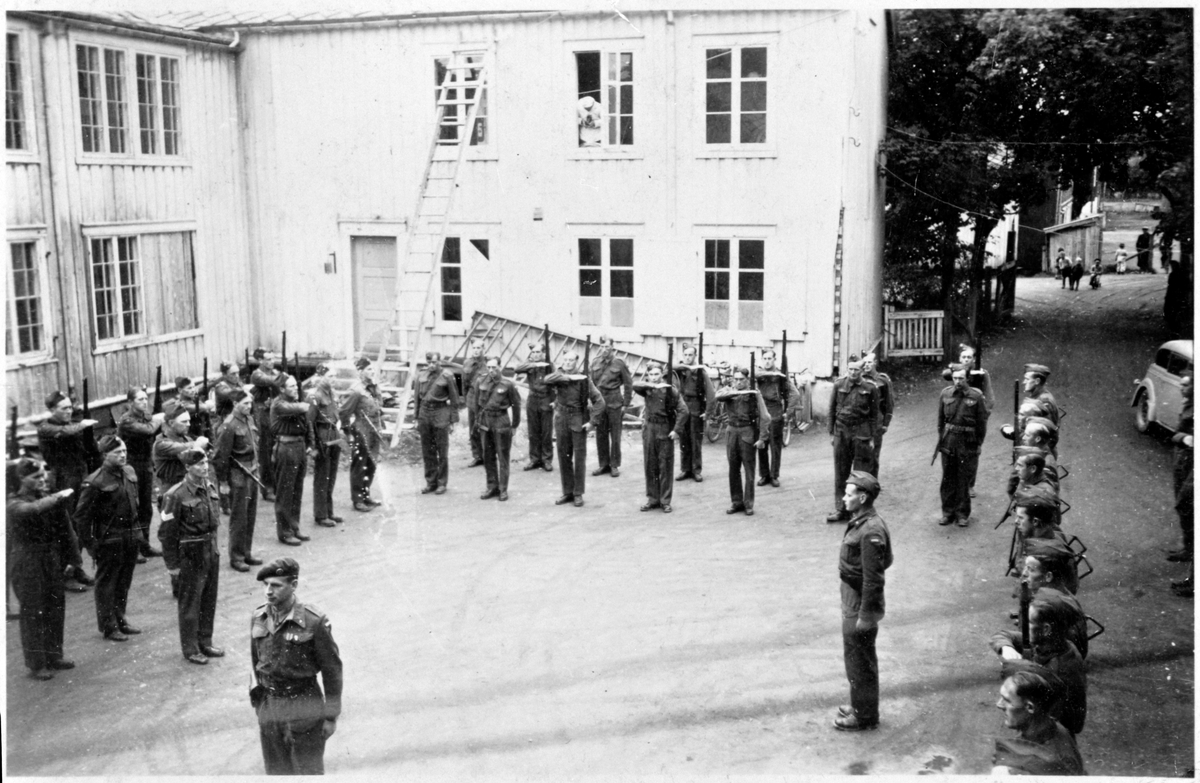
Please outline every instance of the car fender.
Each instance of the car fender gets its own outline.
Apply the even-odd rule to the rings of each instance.
[[[1156,400],[1157,396],[1153,383],[1149,377],[1139,380],[1130,402],[1130,407],[1136,407],[1139,399],[1144,394],[1148,399],[1148,421],[1157,421],[1156,408]]]

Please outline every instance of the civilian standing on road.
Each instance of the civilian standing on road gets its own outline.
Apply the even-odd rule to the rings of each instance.
[[[1148,227],[1144,226],[1140,229],[1142,233],[1137,236],[1135,245],[1137,258],[1138,273],[1154,273],[1151,256],[1151,249],[1153,240],[1153,236],[1150,232]]]
[[[715,391],[708,369],[697,363],[696,347],[685,343],[682,349],[683,364],[674,367],[678,382],[678,387],[688,411],[688,425],[679,439],[680,473],[674,478],[677,482],[691,477],[695,482],[702,482],[704,431],[707,417],[714,405]]]
[[[1044,676],[1030,672],[1018,672],[1004,680],[996,706],[1005,714],[1005,727],[1017,730],[1018,736],[1013,739],[998,739],[995,744],[992,775],[1080,776],[1086,774],[1074,737],[1048,713],[1055,696],[1054,690]]]
[[[309,424],[313,433],[315,452],[313,466],[313,511],[315,524],[325,527],[332,527],[344,520],[334,513],[333,496],[343,440],[339,425],[339,413],[330,379],[326,376],[320,376],[313,386],[308,399],[310,406],[308,412]]]
[[[528,390],[526,405],[526,422],[529,445],[528,462],[523,469],[528,471],[540,468],[548,472],[552,471],[554,430],[553,425],[554,390],[546,384],[545,378],[553,369],[539,344],[529,343],[527,359],[514,370],[518,374],[524,374]]]
[[[272,400],[269,416],[275,451],[273,456],[275,500],[274,506],[277,536],[281,543],[294,546],[311,539],[300,531],[300,519],[304,480],[307,472],[307,460],[312,451],[313,437],[308,418],[309,404],[298,400],[299,390],[295,377],[284,375],[279,396]]]
[[[939,399],[937,417],[938,447],[942,464],[942,477],[940,490],[942,514],[940,524],[947,525],[957,522],[959,527],[968,527],[971,511],[970,489],[976,476],[980,451],[985,438],[988,413],[983,395],[967,384],[968,367],[958,363],[952,367],[952,385],[943,389]]]
[[[1119,243],[1118,249],[1115,253],[1114,260],[1115,260],[1116,274],[1123,275],[1127,272],[1127,264],[1128,254],[1123,243]]]
[[[757,387],[770,414],[770,419],[762,421],[767,447],[758,452],[759,474],[758,486],[778,487],[783,444],[784,418],[784,408],[799,404],[799,392],[789,378],[776,368],[776,352],[769,347],[762,352],[762,365],[756,376]]]
[[[594,477],[609,472],[613,478],[618,477],[620,473],[624,412],[632,401],[632,377],[625,361],[615,355],[613,340],[608,336],[600,336],[598,354],[590,369],[590,377],[604,399],[603,415],[597,418],[596,433],[596,447],[599,467],[591,473]]]
[[[65,576],[82,566],[78,545],[67,511],[67,502],[74,492],[70,487],[47,494],[47,474],[41,461],[22,458],[9,463],[6,475],[8,556],[14,590],[20,603],[19,631],[24,660],[33,680],[51,680],[54,671],[72,669],[75,663],[63,657],[65,613]]]
[[[237,388],[228,393],[234,408],[221,427],[213,460],[218,482],[219,491],[229,496],[230,515],[229,536],[229,552],[230,568],[240,572],[248,572],[250,566],[261,565],[262,561],[252,556],[260,475],[257,451],[258,438],[257,427],[252,414],[252,401],[248,392],[241,388]]]
[[[828,523],[845,522],[851,517],[842,504],[846,480],[853,468],[873,475],[877,468],[874,464],[874,441],[880,420],[878,391],[875,385],[863,379],[864,363],[851,357],[847,367],[847,376],[838,379],[833,386],[830,405],[829,428],[834,455],[835,491],[835,511],[825,518]]]
[[[257,715],[265,769],[268,775],[324,775],[323,757],[326,741],[334,734],[340,713],[343,679],[342,664],[329,619],[319,608],[296,600],[300,564],[290,558],[281,558],[262,568],[256,577],[264,583],[266,603],[254,609],[251,620],[251,661],[255,684],[251,688],[250,699]]]
[[[519,427],[521,404],[520,395],[513,381],[502,376],[499,357],[494,356],[487,359],[485,369],[475,381],[472,390],[476,412],[476,423],[482,443],[486,478],[486,488],[480,499],[496,497],[501,501],[508,500],[508,486],[511,458],[512,432]],[[512,412],[510,421],[509,411],[510,407]]]
[[[260,474],[264,487],[261,498],[265,501],[274,500],[274,457],[273,453],[274,439],[270,424],[271,401],[279,394],[283,375],[277,368],[277,361],[263,356],[256,368],[251,374],[251,379],[253,403],[252,408],[259,437],[258,452],[262,465]]]
[[[730,514],[742,512],[747,516],[754,515],[755,493],[755,470],[757,450],[765,448],[770,415],[759,391],[751,388],[748,371],[741,367],[733,367],[731,374],[732,387],[723,387],[715,393],[715,400],[724,403],[728,420],[726,435],[726,453],[731,504],[725,513]]]
[[[133,468],[138,478],[138,526],[144,541],[140,554],[142,563],[146,558],[162,556],[161,552],[150,545],[150,528],[154,510],[154,475],[152,467],[152,455],[155,438],[162,428],[166,417],[162,414],[149,415],[149,399],[145,388],[130,388],[126,394],[131,406],[118,421],[117,434],[125,441],[128,452],[128,462]]]
[[[482,340],[472,339],[469,346],[469,355],[463,365],[462,378],[462,395],[468,414],[468,438],[473,460],[466,466],[470,468],[484,465],[483,440],[476,424],[478,410],[474,401],[474,391],[477,384],[484,374],[486,361],[483,355],[484,347]]]
[[[688,411],[679,392],[672,384],[663,382],[663,367],[656,362],[650,362],[647,368],[645,381],[634,383],[632,390],[644,398],[642,437],[647,502],[641,506],[641,512],[661,508],[664,513],[670,513],[672,509],[674,474],[674,443],[684,437],[688,427]]]
[[[1065,249],[1059,247],[1054,261],[1055,277],[1061,280],[1061,288],[1065,289],[1069,274],[1070,262],[1065,253]]]
[[[837,730],[856,731],[875,729],[879,723],[879,677],[876,644],[879,623],[885,615],[885,572],[893,563],[893,554],[889,530],[874,508],[874,503],[882,489],[874,477],[862,471],[852,471],[845,488],[843,505],[851,515],[840,549],[839,564],[844,662],[850,687],[851,704],[840,707],[833,724]]]
[[[359,379],[351,386],[341,404],[338,413],[343,431],[350,440],[350,487],[353,506],[356,511],[367,512],[382,504],[372,498],[371,491],[382,446],[382,434],[381,397],[375,382],[371,362],[364,357],[359,357],[355,363]]]
[[[554,421],[562,494],[555,502],[558,506],[571,502],[577,507],[584,506],[584,500],[587,454],[587,432],[606,415],[605,400],[588,375],[584,373],[579,356],[574,351],[566,351],[560,357],[561,369],[546,376],[545,383],[554,390],[556,397]]]
[[[449,433],[453,425],[458,422],[460,402],[456,382],[450,371],[442,367],[440,353],[431,351],[426,353],[426,364],[419,372],[416,384],[416,406],[415,413],[423,456],[425,485],[421,490],[422,494],[443,494],[447,491],[448,475]]]

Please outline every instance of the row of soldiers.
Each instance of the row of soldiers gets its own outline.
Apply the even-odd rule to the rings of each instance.
[[[45,399],[51,416],[37,427],[42,460],[26,458],[9,462],[6,474],[9,580],[18,600],[22,644],[32,677],[43,680],[74,665],[62,656],[66,590],[82,591],[94,584],[98,630],[110,641],[123,642],[142,631],[127,619],[128,598],[135,566],[163,556],[176,598],[183,656],[196,665],[224,654],[212,641],[220,560],[216,535],[223,509],[230,517],[228,552],[230,568],[241,573],[263,562],[252,553],[258,491],[273,501],[278,541],[295,547],[310,538],[300,530],[300,510],[308,457],[314,457],[314,522],[329,528],[343,521],[333,513],[333,492],[341,444],[350,441],[353,508],[366,512],[378,506],[370,491],[380,447],[380,399],[369,360],[358,361],[359,379],[338,404],[330,379],[319,374],[310,386],[307,401],[300,401],[297,380],[264,359],[245,385],[235,363],[225,363],[210,400],[203,400],[191,378],[176,379],[177,396],[153,414],[145,388],[129,389],[128,408],[118,421],[115,433],[95,439],[96,420],[78,416],[69,396],[56,391]],[[87,550],[97,568],[94,581],[84,570],[81,552]],[[159,511],[158,550],[149,541],[154,510]]]

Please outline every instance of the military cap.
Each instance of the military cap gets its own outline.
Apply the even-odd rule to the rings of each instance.
[[[224,374],[229,372],[235,364],[235,363],[228,361],[223,361],[219,363],[219,371]]]
[[[861,490],[869,494],[872,498],[878,495],[881,489],[879,483],[875,477],[867,472],[859,470],[852,470],[847,481],[848,484],[853,484]]]
[[[370,361],[366,356],[361,356],[355,360],[355,369],[362,370],[372,365]],[[428,361],[431,359],[429,352],[426,356]]]
[[[227,394],[228,398],[235,403],[240,401],[250,395],[243,387],[236,387]]]
[[[1049,433],[1057,433],[1058,427],[1050,419],[1038,416],[1030,417],[1026,420],[1026,425],[1035,424],[1045,428]]]
[[[179,460],[186,466],[191,467],[205,460],[207,456],[204,450],[197,448],[190,448],[179,454]]]
[[[256,578],[259,581],[264,581],[269,578],[276,577],[288,579],[298,578],[300,567],[297,561],[291,558],[285,557],[276,559],[262,567],[258,572]]]
[[[173,420],[186,413],[190,412],[189,407],[180,400],[171,400],[164,404],[163,409],[166,419]]]
[[[1024,365],[1024,372],[1040,376],[1043,380],[1047,379],[1050,373],[1050,368],[1042,364],[1030,363]]]
[[[1054,495],[1052,487],[1044,484],[1039,484],[1017,491],[1014,495],[1014,506],[1032,509],[1045,509],[1052,510],[1057,508],[1057,499]]]
[[[175,385],[177,389],[184,389],[193,384],[192,379],[186,376],[178,376],[175,380]]]
[[[101,438],[97,445],[99,453],[106,454],[119,448],[125,447],[125,443],[122,439],[115,435],[110,434]]]
[[[971,369],[970,365],[956,362],[951,364],[950,367],[951,373],[961,371],[969,373]]]
[[[68,398],[65,394],[59,390],[55,390],[45,397],[45,404],[48,409],[54,409],[62,400]]]
[[[1068,560],[1073,558],[1074,554],[1071,550],[1062,540],[1055,538],[1050,539],[1044,538],[1030,538],[1025,540],[1025,551],[1026,555],[1042,561],[1050,559],[1063,559]]]
[[[7,461],[6,472],[6,491],[10,495],[20,492],[22,480],[26,477],[44,472],[44,462],[28,457],[23,457],[16,460]]]
[[[861,367],[862,361],[857,354],[851,354],[848,356],[847,365],[849,367],[854,367],[856,366]]]

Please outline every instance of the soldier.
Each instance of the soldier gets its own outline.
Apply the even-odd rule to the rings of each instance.
[[[307,471],[307,458],[312,452],[313,437],[307,415],[310,404],[298,400],[299,390],[295,378],[284,374],[280,394],[271,402],[270,421],[275,448],[273,458],[275,499],[274,506],[277,536],[281,543],[297,546],[311,538],[299,531],[304,479]]]
[[[968,384],[972,387],[977,389],[983,394],[989,413],[993,410],[995,403],[994,393],[991,382],[990,375],[987,370],[974,367],[976,356],[975,347],[965,343],[959,343],[959,350],[958,363],[968,367]],[[950,382],[952,373],[951,365],[942,371],[942,378]]]
[[[836,509],[825,520],[830,523],[849,521],[850,514],[842,504],[846,480],[853,468],[874,475],[874,442],[880,420],[879,411],[879,393],[874,384],[863,380],[864,363],[851,357],[847,370],[847,376],[839,379],[834,383],[830,402],[829,429],[834,452],[835,488]]]
[[[883,436],[888,430],[893,417],[894,407],[894,393],[891,379],[888,375],[877,370],[877,359],[875,353],[867,353],[862,357],[863,365],[863,377],[875,384],[879,392],[879,401],[880,421],[875,434],[872,460],[876,470],[875,475],[878,480],[880,473],[880,458]]]
[[[178,615],[181,646],[184,658],[192,664],[206,665],[209,658],[224,657],[224,651],[212,643],[219,578],[219,554],[217,544],[217,534],[220,518],[217,487],[211,483],[206,453],[200,449],[192,448],[182,454],[180,460],[186,467],[186,478],[166,491],[163,497],[161,523],[165,562],[170,572],[177,573],[179,582]]]
[[[323,755],[326,742],[334,733],[341,710],[342,665],[337,645],[332,636],[331,625],[326,615],[313,605],[299,602],[294,594],[298,585],[299,564],[291,558],[281,558],[262,568],[256,577],[264,583],[266,602],[254,610],[251,621],[251,659],[255,682],[250,692],[251,705],[256,709],[266,773],[270,775],[324,775]],[[324,690],[316,682],[319,673]]]
[[[842,504],[851,515],[840,549],[839,562],[844,660],[851,693],[851,705],[841,706],[833,723],[836,730],[857,731],[877,728],[879,721],[879,681],[876,642],[879,623],[885,615],[885,571],[894,562],[889,530],[874,508],[874,502],[880,491],[879,483],[870,474],[855,469],[848,478]]]
[[[476,424],[482,441],[487,484],[486,490],[481,496],[481,500],[496,497],[502,502],[508,499],[508,486],[512,432],[519,427],[521,402],[520,395],[514,383],[502,375],[499,357],[493,356],[486,359],[486,370],[475,379],[472,389],[476,414]],[[511,422],[508,413],[510,407],[512,411]]]
[[[156,501],[161,509],[161,495],[168,489],[183,480],[186,473],[186,468],[180,459],[183,452],[193,448],[207,449],[208,439],[203,437],[193,439],[189,434],[191,427],[191,410],[177,400],[173,400],[164,405],[164,423],[154,443],[152,451],[152,466],[155,477]]]
[[[462,391],[468,415],[468,437],[472,454],[472,461],[468,464],[468,468],[484,465],[483,440],[476,426],[477,410],[474,401],[473,391],[477,383],[483,375],[486,361],[483,356],[484,346],[481,340],[471,339],[469,349],[469,355],[464,364],[462,374]]]
[[[315,524],[325,527],[333,527],[344,519],[334,514],[333,494],[343,440],[339,425],[339,409],[336,403],[330,378],[321,376],[312,387],[308,400],[310,406],[308,412],[309,425],[313,432],[315,448],[313,467],[313,509]]]
[[[572,351],[566,351],[561,356],[561,369],[546,376],[543,382],[555,392],[556,398],[554,420],[562,494],[554,503],[561,505],[573,502],[576,507],[584,506],[587,447],[587,432],[605,416],[605,400],[588,375],[583,374],[579,355]],[[589,416],[589,400],[592,411]]]
[[[764,486],[769,483],[772,487],[779,487],[779,473],[783,443],[784,419],[784,406],[793,406],[799,403],[799,392],[790,379],[775,367],[776,352],[769,348],[762,352],[762,367],[758,370],[756,379],[759,390],[770,414],[769,423],[765,422],[768,446],[758,453],[759,475],[758,486]]]
[[[29,457],[9,462],[6,478],[8,500],[6,504],[9,556],[13,586],[20,604],[20,637],[25,662],[33,679],[45,681],[53,678],[53,671],[74,668],[74,663],[62,657],[65,617],[65,575],[82,566],[78,543],[67,513],[67,501],[75,491],[69,487],[47,494],[47,474],[42,463]]]
[[[1010,498],[1020,493],[1027,493],[1035,488],[1045,486],[1057,500],[1059,488],[1059,481],[1057,475],[1057,468],[1052,455],[1035,446],[1018,446],[1014,451],[1016,459],[1008,481],[1007,491]]]
[[[206,437],[210,442],[213,438],[213,430],[211,418],[215,413],[215,405],[211,402],[199,399],[200,390],[195,382],[191,378],[184,376],[178,376],[175,381],[177,392],[177,401],[190,409],[192,413],[190,427],[188,434],[193,438]]]
[[[133,468],[138,478],[138,525],[144,542],[138,558],[138,564],[147,562],[146,558],[163,556],[161,552],[149,544],[150,527],[154,509],[154,475],[152,467],[152,453],[155,438],[162,428],[165,418],[164,414],[149,415],[149,399],[145,388],[130,388],[126,395],[131,405],[118,422],[117,433],[125,442],[128,452],[128,462]]]
[[[454,377],[449,371],[441,366],[441,357],[439,353],[432,351],[426,353],[426,364],[418,374],[416,389],[416,417],[423,455],[425,485],[420,494],[445,494],[448,482],[448,467],[449,433],[452,425],[458,422],[460,401]]]
[[[350,487],[353,506],[356,511],[369,512],[381,504],[371,497],[371,489],[382,444],[381,428],[382,424],[380,395],[374,380],[370,360],[360,356],[355,363],[359,380],[353,384],[339,407],[339,416],[343,429],[350,441]]]
[[[596,419],[596,445],[599,467],[591,473],[594,477],[609,472],[613,478],[619,476],[620,472],[624,409],[630,405],[632,398],[632,377],[624,361],[615,355],[612,337],[600,336],[598,354],[590,369],[590,378],[605,400],[603,415]]]
[[[324,363],[318,363],[314,369],[313,374],[301,383],[300,388],[301,395],[307,398],[315,387],[319,383],[323,380],[333,380],[328,377],[329,369],[328,365]]]
[[[647,501],[639,510],[644,511],[661,508],[664,513],[672,513],[674,443],[687,435],[689,413],[680,393],[672,384],[663,382],[663,367],[654,361],[648,365],[645,381],[634,383],[632,390],[644,398],[642,438]]]
[[[726,451],[731,504],[725,513],[730,514],[743,512],[748,516],[754,515],[756,449],[763,449],[766,444],[767,425],[770,415],[758,389],[751,389],[747,371],[743,367],[733,366],[730,378],[732,385],[721,388],[715,393],[714,400],[725,403],[728,422],[726,433]]]
[[[688,425],[679,438],[680,463],[681,471],[674,479],[679,481],[689,478],[702,483],[702,448],[705,436],[704,432],[706,419],[714,404],[715,390],[707,368],[696,363],[696,347],[685,343],[682,349],[683,365],[675,368],[679,388],[688,411]]]
[[[240,368],[236,361],[220,362],[219,369],[222,375],[215,384],[213,390],[214,394],[215,414],[218,424],[223,423],[233,409],[234,403],[230,396],[233,390],[243,388],[243,384],[240,375]]]
[[[137,525],[137,475],[127,463],[127,448],[118,436],[108,435],[101,439],[98,448],[103,456],[102,466],[84,479],[74,518],[81,542],[88,550],[97,566],[95,598],[98,628],[108,640],[126,642],[129,635],[140,634],[140,630],[128,623],[126,616],[128,596],[139,548],[140,531]]]
[[[1171,440],[1174,445],[1173,484],[1176,510],[1179,518],[1182,536],[1182,546],[1167,553],[1167,560],[1174,562],[1192,562],[1194,554],[1193,459],[1194,427],[1193,402],[1193,378],[1190,372],[1185,372],[1181,377],[1181,389],[1183,400],[1179,425]],[[1190,577],[1172,588],[1178,592],[1192,589]]]
[[[1037,416],[1029,416],[1025,421],[1021,437],[1021,445],[1038,449],[1056,460],[1057,456],[1056,449],[1058,434],[1058,428],[1049,418]]]
[[[270,425],[270,406],[273,399],[278,396],[282,379],[282,375],[277,368],[277,362],[273,359],[263,357],[256,368],[251,374],[253,404],[252,408],[259,436],[258,453],[262,464],[261,477],[264,487],[261,498],[265,501],[274,501],[273,435]]]
[[[529,461],[523,469],[527,471],[541,468],[548,472],[552,471],[554,430],[553,421],[554,390],[545,384],[545,377],[555,369],[544,355],[542,346],[530,342],[526,362],[519,365],[514,372],[525,375],[529,390],[526,402],[526,418],[529,443]]]
[[[952,372],[953,385],[942,390],[937,412],[938,452],[941,456],[943,474],[940,488],[942,515],[939,525],[955,524],[956,518],[959,527],[968,527],[971,512],[970,485],[977,471],[979,455],[986,434],[987,410],[982,393],[966,384],[968,368],[956,363]]]
[[[90,453],[94,449],[93,428],[98,422],[94,419],[72,420],[74,409],[71,399],[58,390],[47,395],[45,403],[50,412],[50,418],[40,423],[37,428],[39,450],[52,477],[52,486],[55,491],[70,488],[76,492],[65,500],[68,514],[73,512],[84,477],[90,472]],[[96,583],[80,566],[66,583],[65,589],[72,592],[85,592],[88,586]],[[75,529],[77,540],[79,531]]]
[[[1057,427],[1061,417],[1061,412],[1054,397],[1046,388],[1046,382],[1051,370],[1043,364],[1024,364],[1023,387],[1026,399],[1032,399],[1042,404],[1046,410],[1046,415]]]
[[[251,396],[242,388],[235,388],[228,395],[234,407],[220,429],[213,462],[220,492],[228,496],[230,509],[229,544],[230,568],[240,572],[248,572],[250,566],[261,565],[262,561],[252,555],[258,496],[257,426],[253,420]]]
[[[1073,736],[1049,714],[1055,698],[1055,689],[1044,676],[1028,671],[1014,673],[1003,681],[996,707],[1005,713],[1005,727],[1019,731],[1016,739],[1000,739],[996,741],[992,773],[1007,775],[1017,774],[1047,776],[1086,775],[1083,763]]]

